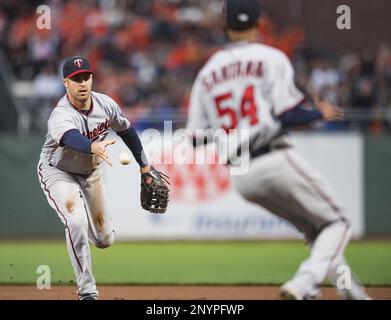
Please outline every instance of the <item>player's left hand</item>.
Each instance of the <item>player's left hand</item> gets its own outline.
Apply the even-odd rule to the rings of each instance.
[[[342,120],[344,116],[344,112],[345,111],[340,108],[325,100],[320,100],[319,97],[315,96],[314,99],[314,104],[315,108],[319,110],[321,112],[324,121],[327,121]]]
[[[96,154],[98,156],[111,166],[112,166],[112,162],[110,160],[106,151],[106,147],[115,143],[117,141],[114,139],[111,140],[99,141],[91,143],[91,152],[92,154]]]
[[[140,194],[141,204],[142,208],[148,211],[161,214],[166,212],[167,207],[169,199],[169,186],[170,184],[168,176],[161,172],[148,165],[142,168],[148,170],[141,174],[141,185]]]

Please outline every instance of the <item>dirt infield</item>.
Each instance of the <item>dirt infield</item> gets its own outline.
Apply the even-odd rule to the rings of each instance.
[[[158,285],[160,286],[128,286],[121,285],[117,286],[99,286],[100,296],[100,300],[274,300],[279,299],[279,288],[275,286],[188,286],[184,285],[170,286]],[[39,290],[34,286],[0,286],[0,300],[76,300],[76,286],[54,286],[49,290]],[[369,287],[367,290],[369,295],[374,299],[391,300],[391,287]],[[322,298],[326,300],[333,300],[338,299],[333,288],[327,287],[322,289]]]

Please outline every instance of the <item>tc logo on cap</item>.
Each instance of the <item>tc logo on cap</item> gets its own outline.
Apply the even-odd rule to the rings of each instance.
[[[82,66],[83,62],[83,60],[81,59],[75,59],[74,61],[74,65],[78,67],[79,68]]]
[[[88,58],[80,56],[74,56],[66,59],[63,65],[63,77],[66,78],[70,78],[76,75],[77,74],[85,72],[93,74],[93,71],[91,71],[90,62],[89,64]]]
[[[239,13],[237,17],[238,21],[243,22],[248,22],[250,18],[248,14],[244,13]]]

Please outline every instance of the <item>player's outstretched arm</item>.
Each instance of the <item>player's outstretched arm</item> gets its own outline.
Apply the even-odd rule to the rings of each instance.
[[[307,108],[302,105],[299,105],[292,109],[286,111],[278,116],[280,120],[283,129],[289,129],[287,130],[298,129],[305,129],[316,121],[320,120],[327,121],[332,121],[339,120],[343,119],[344,115],[344,111],[340,108],[334,105],[327,101],[320,100],[316,96],[314,99],[314,107],[310,109]]]
[[[112,166],[112,162],[110,160],[106,151],[106,147],[115,143],[116,141],[115,139],[111,139],[111,140],[100,141],[94,142],[91,145],[91,152],[92,154],[96,154],[98,156],[111,166]]]

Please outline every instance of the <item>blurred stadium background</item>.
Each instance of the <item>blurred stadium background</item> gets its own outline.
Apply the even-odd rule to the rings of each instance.
[[[0,5],[0,237],[0,283],[35,283],[37,264],[57,263],[59,270],[54,277],[56,283],[66,283],[72,279],[71,268],[67,260],[65,241],[29,242],[45,239],[63,239],[63,227],[42,194],[36,175],[36,166],[46,130],[46,121],[57,101],[64,93],[59,66],[65,57],[78,54],[88,56],[96,72],[94,89],[113,97],[140,133],[147,128],[162,130],[164,121],[173,121],[174,129],[184,128],[191,85],[197,72],[209,56],[227,41],[221,29],[222,0],[133,0],[43,1],[1,0]],[[281,49],[290,57],[296,70],[297,84],[307,94],[319,94],[344,108],[347,115],[345,121],[317,126],[304,135],[294,134],[299,148],[330,180],[351,212],[355,228],[354,238],[361,241],[371,239],[369,243],[356,243],[348,247],[348,257],[367,285],[391,285],[391,246],[388,241],[391,234],[391,216],[389,206],[389,195],[391,188],[391,1],[373,0],[370,5],[365,0],[289,0],[262,0],[263,18],[260,28],[263,42]],[[141,211],[138,204],[139,190],[136,164],[125,168],[118,165],[107,175],[114,222],[118,227],[118,240],[272,240],[301,238],[289,225],[252,206],[243,204],[231,188],[226,172],[220,168],[208,166],[202,168],[170,166],[164,168],[173,179],[173,198],[170,210],[163,216],[151,216]],[[155,242],[146,252],[135,244],[122,244],[97,255],[97,280],[106,283],[256,283],[278,284],[286,279],[307,252],[301,242],[281,244],[258,242],[254,248],[248,243],[228,243],[223,246],[188,242],[176,248]],[[121,272],[113,272],[114,278],[107,277],[106,264],[110,259],[111,250],[115,250],[110,267],[115,269],[116,262],[125,266],[124,261],[144,262],[130,273],[133,277],[118,276]],[[352,30],[337,30],[336,25],[336,7],[342,4],[352,7]],[[36,27],[37,7],[44,4],[51,8],[51,30],[40,30]],[[244,261],[241,267],[227,272],[227,277],[219,273],[206,274],[187,269],[192,265],[206,272],[221,265],[209,257],[218,257],[225,266]],[[164,266],[173,273],[166,278],[147,276],[152,263]],[[182,257],[183,268],[173,268],[168,257]],[[120,144],[114,146],[111,156],[114,160],[125,147]],[[268,260],[264,272],[254,273],[254,269],[263,265]],[[283,253],[280,259],[273,255],[276,250]],[[288,267],[276,270],[277,263]],[[20,264],[16,272],[13,260]],[[128,252],[125,257],[117,252]],[[153,262],[147,254],[154,255]],[[127,250],[137,253],[131,256]]]

